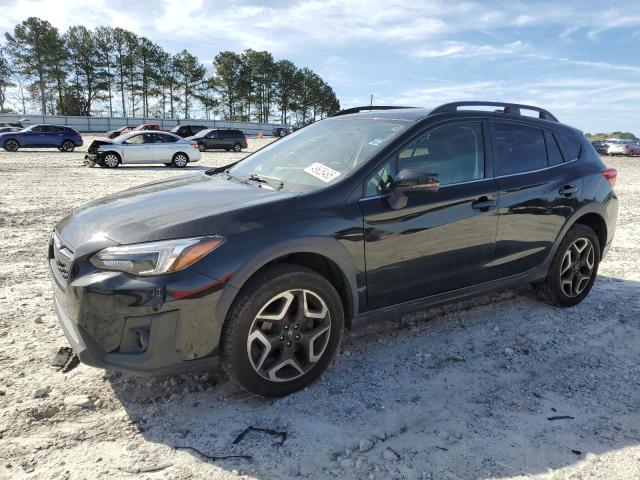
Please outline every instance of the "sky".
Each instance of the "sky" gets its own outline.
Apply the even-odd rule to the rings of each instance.
[[[490,100],[534,104],[548,109],[562,121],[588,132],[631,131],[640,137],[640,1],[532,1],[356,0],[276,0],[272,1],[240,0],[91,0],[0,0],[0,32],[11,31],[16,24],[32,14],[48,20],[62,30],[73,24],[120,26],[145,36],[174,53],[186,47],[207,65],[220,50],[240,51],[247,48],[270,51],[276,59],[287,58],[320,74],[334,89],[343,107],[368,105],[372,94],[374,104],[434,107],[453,100]]]

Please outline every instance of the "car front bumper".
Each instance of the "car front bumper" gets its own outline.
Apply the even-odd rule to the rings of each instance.
[[[172,274],[153,277],[138,277],[118,272],[108,272],[95,269],[87,259],[66,259],[56,254],[54,246],[50,246],[49,262],[51,279],[54,292],[54,308],[65,336],[82,362],[88,365],[145,376],[166,375],[209,368],[216,364],[222,322],[215,314],[223,288],[232,288],[222,282],[188,269]]]

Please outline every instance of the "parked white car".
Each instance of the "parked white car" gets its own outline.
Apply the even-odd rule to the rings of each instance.
[[[608,155],[622,155],[629,156],[640,155],[640,143],[636,141],[628,140],[622,140],[617,139],[613,140],[607,140],[608,147],[607,151]]]
[[[88,147],[88,153],[85,157],[86,163],[99,165],[108,168],[115,168],[122,164],[138,164],[163,163],[167,166],[183,168],[189,163],[198,161],[201,157],[201,153],[196,142],[189,141],[168,132],[144,131],[134,131],[122,135],[111,140],[96,140]]]

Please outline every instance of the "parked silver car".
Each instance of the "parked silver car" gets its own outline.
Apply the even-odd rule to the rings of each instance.
[[[176,135],[166,132],[142,131],[132,131],[124,134],[112,140],[96,140],[88,147],[88,153],[85,157],[87,163],[91,163],[110,168],[115,168],[122,164],[134,164],[163,163],[167,166],[171,166],[181,168],[186,167],[188,163],[200,160],[201,153],[196,142],[188,141]]]
[[[620,155],[631,156],[640,155],[640,143],[636,141],[628,140],[607,140],[606,142],[608,145],[608,155]]]

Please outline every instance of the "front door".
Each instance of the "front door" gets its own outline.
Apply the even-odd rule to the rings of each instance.
[[[206,142],[207,148],[212,149],[222,148],[220,144],[221,140],[220,139],[220,132],[216,130],[209,132],[206,137]]]
[[[364,198],[360,202],[364,220],[366,273],[369,308],[373,309],[460,288],[488,280],[486,267],[493,261],[497,224],[497,187],[492,175],[489,152],[485,148],[486,124],[478,119],[446,123],[430,128],[399,149],[366,181]],[[409,196],[405,207],[397,209],[390,208],[388,198],[394,175],[404,168],[415,168],[439,175],[440,187],[436,193],[420,193]]]
[[[144,133],[146,134],[138,134],[131,137],[125,141],[125,145],[123,149],[123,156],[122,163],[153,163],[153,141],[151,135],[151,134]]]

